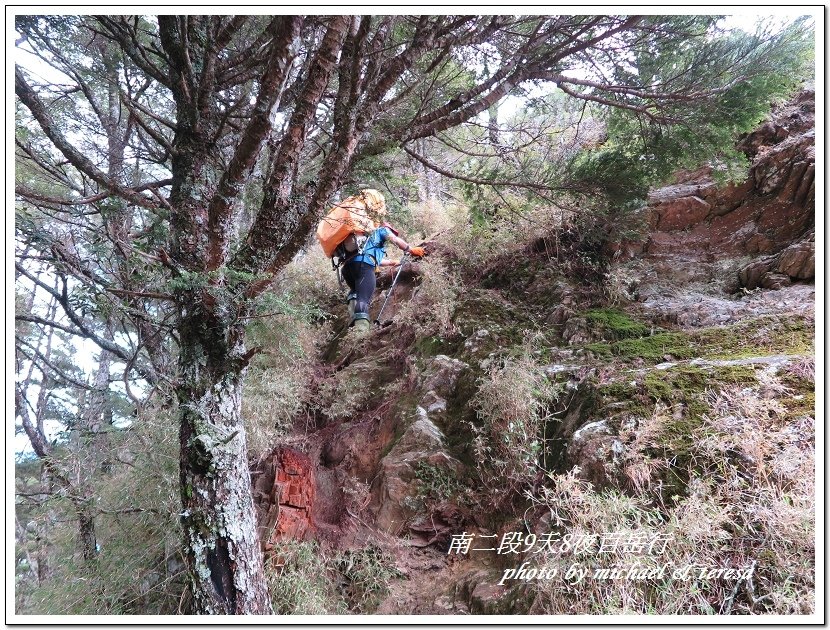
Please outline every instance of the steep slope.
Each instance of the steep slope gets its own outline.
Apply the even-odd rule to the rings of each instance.
[[[380,549],[391,568],[385,597],[375,601],[374,613],[393,614],[686,612],[801,613],[812,610],[814,399],[813,173],[810,93],[805,93],[743,142],[753,163],[750,181],[741,187],[718,188],[705,171],[683,175],[677,184],[652,194],[649,238],[642,244],[622,243],[600,286],[584,281],[568,252],[552,254],[544,239],[518,245],[477,268],[465,267],[442,242],[427,243],[428,262],[408,265],[387,309],[390,319],[365,339],[348,331],[342,305],[330,304],[336,332],[321,351],[312,391],[294,437],[254,463],[253,474],[263,545],[272,554],[285,539],[314,540],[340,552]],[[665,561],[710,567],[742,567],[746,573],[726,579],[721,575],[680,583],[658,573],[640,582],[588,579],[578,584],[563,577],[574,558],[537,548],[536,541],[578,534],[598,545],[604,535],[645,533],[666,539]],[[504,578],[523,564],[558,576],[547,580]],[[457,545],[461,533],[489,543],[483,550],[463,552]],[[591,568],[604,570],[631,558],[600,558],[593,547]],[[392,279],[382,275],[372,312],[376,312]],[[438,264],[448,282],[435,289]]]

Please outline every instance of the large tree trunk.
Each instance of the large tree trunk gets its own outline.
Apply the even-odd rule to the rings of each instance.
[[[86,503],[79,501],[76,505],[76,509],[79,525],[79,534],[80,544],[84,560],[87,562],[93,561],[97,555],[97,545],[95,529],[95,520],[94,515]]]
[[[180,475],[183,510],[182,519],[185,551],[190,571],[195,612],[202,614],[271,614],[272,610],[257,536],[246,453],[246,439],[240,416],[243,371],[245,363],[242,328],[238,324],[229,326],[203,308],[188,308],[184,313],[180,329],[181,339],[179,404],[181,456]]]

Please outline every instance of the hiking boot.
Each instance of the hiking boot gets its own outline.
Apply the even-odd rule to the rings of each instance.
[[[359,334],[363,334],[367,333],[371,331],[371,322],[368,317],[367,313],[356,313],[353,320],[353,326]]]

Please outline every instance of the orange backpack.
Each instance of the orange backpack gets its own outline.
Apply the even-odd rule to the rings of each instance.
[[[316,236],[326,256],[330,258],[335,255],[336,249],[352,235],[359,235],[364,236],[375,230],[375,224],[369,216],[368,202],[376,212],[380,209],[385,212],[385,205],[382,195],[375,190],[367,189],[342,201],[330,209],[326,216],[319,223],[316,232]]]

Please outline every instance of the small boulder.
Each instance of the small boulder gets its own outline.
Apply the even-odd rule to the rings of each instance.
[[[460,376],[470,366],[462,361],[443,355],[435,356],[425,373],[424,377],[423,390],[429,392],[433,392],[435,396],[446,399],[451,397],[454,391]]]
[[[400,533],[422,507],[416,499],[419,487],[418,468],[421,463],[450,470],[452,474],[456,474],[464,467],[459,461],[449,455],[444,448],[444,437],[441,431],[429,418],[425,409],[419,406],[416,411],[417,419],[407,429],[388,454],[381,460],[379,472],[372,491],[375,497],[377,527],[390,533]]]
[[[778,290],[784,287],[792,285],[792,281],[788,275],[779,273],[765,273],[761,280],[761,286],[766,289],[774,290]]]
[[[763,278],[772,268],[774,264],[774,259],[770,258],[761,258],[750,263],[739,272],[739,278],[741,286],[751,290],[761,286]]]
[[[803,280],[812,279],[815,275],[815,244],[811,239],[794,244],[782,252],[779,256],[777,270],[791,278]]]
[[[607,486],[612,483],[620,474],[620,466],[625,448],[618,436],[613,433],[605,420],[600,420],[583,426],[573,434],[567,449],[567,456],[568,462],[579,468],[580,476],[589,481],[599,488]]]
[[[447,401],[443,398],[437,395],[435,391],[430,390],[421,398],[421,406],[426,410],[429,415],[439,414],[445,412],[447,407]]]

